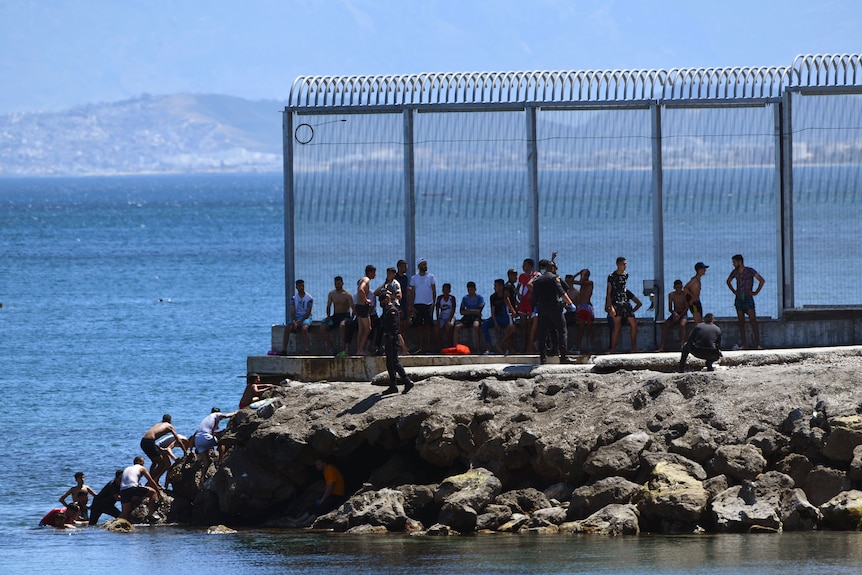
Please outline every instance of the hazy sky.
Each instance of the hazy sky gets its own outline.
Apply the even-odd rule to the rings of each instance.
[[[862,53],[862,0],[725,0],[721,1],[673,0],[652,2],[627,0],[0,0],[0,112],[63,110],[83,103],[116,101],[148,94],[219,93],[254,99],[287,99],[294,78],[302,75],[405,74],[425,72],[634,69],[739,66],[787,66],[798,54]]]

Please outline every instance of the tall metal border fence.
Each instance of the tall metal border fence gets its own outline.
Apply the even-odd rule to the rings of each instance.
[[[445,73],[374,76],[301,76],[295,80],[283,115],[286,314],[297,277],[316,298],[316,318],[322,318],[333,276],[341,275],[350,290],[369,263],[379,268],[378,283],[399,258],[407,261],[411,274],[419,257],[427,259],[439,287],[448,282],[459,301],[467,281],[474,281],[487,299],[495,279],[520,268],[524,258],[549,258],[556,251],[561,275],[590,269],[595,282],[594,305],[604,306],[605,279],[620,254],[629,260],[630,288],[640,299],[655,298],[638,316],[664,318],[664,303],[675,279],[689,281],[699,260],[710,266],[703,280],[703,307],[719,316],[735,316],[732,296],[725,285],[732,255],[738,253],[767,280],[757,299],[758,315],[779,317],[786,308],[862,305],[857,250],[862,234],[862,55],[799,55],[790,66],[647,70]]]

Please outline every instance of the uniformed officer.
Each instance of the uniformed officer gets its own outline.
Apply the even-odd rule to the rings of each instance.
[[[384,311],[381,320],[381,326],[385,351],[386,365],[389,377],[390,386],[381,393],[385,395],[397,393],[396,380],[396,375],[400,375],[404,387],[402,394],[408,393],[414,384],[409,378],[399,359],[400,337],[399,339],[400,310],[388,290],[379,294],[379,300]]]

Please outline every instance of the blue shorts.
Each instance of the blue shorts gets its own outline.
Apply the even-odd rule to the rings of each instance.
[[[742,313],[746,312],[750,310],[755,310],[755,304],[753,296],[749,295],[744,295],[742,296],[737,296],[734,304],[737,311]]]
[[[205,453],[217,445],[217,439],[212,434],[199,432],[195,434],[194,440],[195,448],[199,453]]]

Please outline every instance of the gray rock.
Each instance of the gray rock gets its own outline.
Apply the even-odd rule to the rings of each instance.
[[[438,516],[438,522],[448,526],[461,533],[469,533],[475,531],[477,527],[478,514],[474,508],[466,504],[462,501],[457,503],[449,502],[445,502],[442,507]]]
[[[851,480],[856,481],[862,480],[862,445],[854,447],[853,455],[848,473],[848,476]]]
[[[730,487],[728,478],[722,474],[707,479],[703,481],[703,485],[712,500],[715,496]]]
[[[623,505],[611,504],[594,513],[584,520],[575,521],[572,526],[572,532],[598,534],[611,536],[626,535],[636,535],[640,533],[638,510],[634,505],[628,504]]]
[[[683,456],[691,460],[701,463],[705,462],[713,456],[716,449],[717,445],[708,428],[699,426],[688,430],[683,436],[672,440],[669,447],[669,451]]]
[[[853,451],[855,447],[862,444],[862,418],[858,415],[829,418],[830,431],[823,449],[823,455],[829,459],[838,462],[850,462],[853,458]]]
[[[485,508],[483,513],[477,516],[476,521],[476,530],[495,530],[510,520],[513,514],[511,509],[508,506],[491,504]]]
[[[750,445],[726,445],[718,448],[715,453],[712,464],[715,474],[724,474],[739,481],[753,479],[765,470],[767,462],[757,447]]]
[[[862,491],[856,490],[848,490],[838,494],[820,506],[820,509],[823,515],[823,526],[830,529],[856,531],[860,530],[860,521],[862,521]]]
[[[789,447],[789,440],[785,436],[774,430],[763,430],[748,438],[747,443],[757,447],[765,458],[772,461],[787,454]]]
[[[850,489],[851,485],[845,472],[834,468],[818,465],[810,471],[803,482],[802,487],[811,503],[816,506],[822,505],[840,493]]]
[[[551,503],[542,491],[532,488],[528,488],[509,491],[502,493],[495,498],[494,502],[499,505],[507,505],[513,512],[524,513],[531,513],[534,511],[551,507]]]
[[[435,494],[435,502],[442,505],[438,519],[438,523],[445,524],[460,532],[467,532],[472,531],[476,528],[478,511],[483,509],[500,493],[502,486],[501,482],[488,470],[481,468],[476,468],[462,474],[450,477],[442,481]]]
[[[435,494],[435,501],[440,504],[447,503],[460,502],[480,510],[492,501],[502,491],[502,484],[491,472],[483,468],[475,468],[464,473],[446,478],[439,485]]]
[[[435,502],[434,495],[438,486],[436,485],[402,485],[397,488],[404,495],[404,508],[405,512],[409,517],[414,518],[422,516],[428,511]]]
[[[573,492],[567,512],[567,519],[571,521],[585,518],[611,504],[626,504],[631,502],[633,496],[640,490],[641,486],[622,477],[610,477],[597,480],[591,484],[577,488]]]
[[[400,490],[385,488],[377,491],[372,490],[366,491],[353,495],[337,510],[320,518],[312,524],[316,528],[330,528],[338,531],[342,531],[362,525],[385,527],[389,531],[397,532],[404,531],[408,518],[404,510],[404,495]]]
[[[807,457],[801,454],[791,453],[776,463],[775,470],[790,476],[793,480],[796,486],[803,486],[807,477],[809,472],[813,469],[813,466]]]
[[[650,443],[649,435],[644,432],[637,432],[628,435],[609,445],[600,447],[587,456],[583,469],[590,475],[597,477],[610,477],[614,476],[633,477],[636,473],[640,464],[640,455]]]
[[[556,483],[546,488],[543,492],[544,494],[549,500],[555,500],[561,502],[570,500],[575,487],[568,483]]]
[[[819,511],[810,504],[801,490],[795,488],[792,478],[775,470],[762,474],[756,481],[745,482],[742,486],[731,487],[714,498],[712,508],[716,524],[720,531],[729,532],[746,532],[754,530],[771,531],[815,529],[820,519]]]
[[[561,507],[552,507],[539,509],[532,513],[531,519],[539,521],[546,525],[548,524],[559,525],[566,521],[567,515],[567,511]]]
[[[527,526],[530,520],[530,517],[524,514],[514,513],[508,521],[502,525],[498,527],[498,531],[506,533],[517,533]]]

